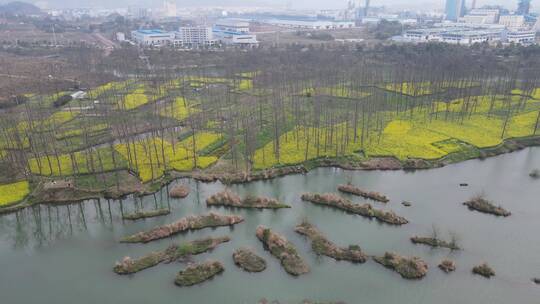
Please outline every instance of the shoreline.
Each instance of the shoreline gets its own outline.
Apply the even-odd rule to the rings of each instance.
[[[295,174],[305,174],[317,168],[337,168],[350,171],[395,171],[402,170],[407,171],[426,170],[440,168],[450,165],[476,159],[481,160],[530,148],[540,146],[540,135],[503,140],[501,144],[493,147],[481,148],[474,148],[479,154],[472,155],[463,151],[449,154],[442,158],[433,160],[419,159],[409,159],[403,162],[394,157],[379,156],[360,162],[354,161],[347,157],[335,158],[326,158],[311,160],[303,164],[285,166],[251,172],[249,175],[244,172],[228,173],[215,173],[202,171],[184,172],[171,171],[155,181],[140,185],[137,189],[121,190],[95,190],[71,188],[54,189],[59,192],[64,191],[73,193],[62,193],[63,196],[57,198],[41,199],[34,195],[52,194],[47,192],[31,194],[21,202],[9,205],[0,209],[0,216],[15,213],[26,208],[36,205],[66,205],[94,199],[118,200],[130,195],[143,196],[154,194],[178,179],[189,178],[199,182],[207,183],[220,182],[224,184],[241,184],[258,181],[269,180]]]

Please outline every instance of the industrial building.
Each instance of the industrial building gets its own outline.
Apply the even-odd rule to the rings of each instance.
[[[319,20],[293,20],[273,19],[263,21],[264,23],[277,26],[289,28],[306,29],[317,30],[334,29],[338,29],[351,28],[355,27],[355,21],[341,21]]]
[[[257,38],[255,34],[251,34],[249,28],[249,22],[241,20],[233,19],[224,19],[216,22],[213,28],[213,36],[222,43],[226,45],[249,46],[254,46],[258,45]]]
[[[494,30],[478,30],[474,31],[459,31],[445,32],[441,34],[441,41],[447,43],[451,44],[470,45],[477,43],[493,43],[502,41],[504,36],[504,31]]]
[[[505,33],[504,29],[480,29],[476,30],[472,29],[467,29],[455,27],[451,27],[449,28],[438,28],[422,29],[408,30],[403,34],[404,41],[415,42],[443,42],[452,44],[469,45],[476,43],[482,43],[486,42],[491,43],[502,41],[505,37]]]
[[[136,43],[140,45],[149,46],[161,46],[168,45],[174,43],[175,37],[175,32],[169,32],[156,29],[151,29],[149,30],[136,30],[131,32],[132,40]]]
[[[506,36],[507,40],[509,43],[522,44],[526,45],[535,43],[536,36],[536,32],[534,31],[509,31]]]

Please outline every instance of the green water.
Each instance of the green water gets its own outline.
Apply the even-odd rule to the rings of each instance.
[[[256,303],[260,298],[296,303],[304,299],[343,301],[350,303],[476,303],[540,303],[540,287],[531,282],[531,277],[540,277],[540,180],[533,181],[527,174],[534,168],[540,168],[540,149],[534,148],[482,161],[476,160],[429,171],[405,172],[352,172],[326,168],[315,170],[304,176],[298,175],[230,187],[242,195],[251,194],[272,196],[292,205],[293,209],[274,211],[254,211],[208,208],[204,202],[208,196],[225,188],[220,183],[206,184],[188,180],[178,181],[190,184],[192,192],[187,199],[167,199],[167,188],[155,195],[136,200],[129,198],[122,202],[102,200],[57,207],[40,206],[0,218],[0,303],[77,303]],[[134,257],[166,247],[170,244],[201,237],[231,235],[232,241],[222,245],[212,252],[193,257],[195,261],[214,259],[222,261],[226,269],[223,274],[196,287],[178,288],[173,283],[175,274],[186,265],[179,263],[161,265],[130,276],[119,276],[112,272],[113,263],[127,255]],[[292,230],[302,219],[308,219],[333,241],[339,245],[359,244],[368,254],[377,255],[390,251],[423,257],[430,266],[428,275],[421,281],[408,281],[372,261],[362,264],[335,261],[326,257],[318,257],[311,251],[308,241]],[[302,202],[299,195],[304,192],[334,192],[337,185],[349,180],[367,189],[379,191],[389,196],[392,201],[387,205],[371,201],[375,207],[391,209],[411,222],[403,227],[390,226],[339,211]],[[146,244],[121,244],[117,241],[123,236],[173,221],[186,215],[204,213],[211,210],[226,214],[241,214],[247,221],[232,228],[205,229]],[[311,267],[311,272],[298,278],[286,274],[276,259],[267,253],[254,235],[258,224],[264,224],[283,234],[294,243]],[[481,191],[511,211],[513,216],[501,218],[469,211],[460,203]],[[232,251],[241,246],[250,246],[268,261],[268,269],[258,274],[246,273],[235,266],[232,260]],[[444,239],[456,234],[463,251],[456,252],[413,245],[408,239],[414,235],[431,235],[434,225]],[[129,212],[142,205],[146,209],[171,206],[172,212],[169,216],[134,222],[121,222],[121,212]],[[471,267],[486,261],[496,270],[497,276],[488,280],[471,274]],[[451,258],[457,262],[457,271],[446,275],[435,266],[444,258]],[[403,199],[414,203],[410,209],[401,205]],[[468,182],[470,187],[458,187],[461,182]],[[365,201],[351,196],[354,202]]]

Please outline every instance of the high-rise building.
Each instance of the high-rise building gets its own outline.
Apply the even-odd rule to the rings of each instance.
[[[530,11],[530,4],[531,0],[520,0],[518,3],[518,7],[516,13],[522,15],[528,15]]]
[[[459,17],[463,17],[466,13],[465,0],[446,0],[446,7],[445,11],[446,15],[446,20],[457,21]]]
[[[177,8],[176,1],[165,1],[163,6],[164,14],[165,17],[176,17],[177,15]]]

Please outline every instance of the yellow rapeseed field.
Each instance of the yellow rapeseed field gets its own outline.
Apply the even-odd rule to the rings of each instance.
[[[4,207],[21,201],[29,194],[29,185],[28,181],[21,181],[17,182],[8,184],[0,185],[0,207]]]
[[[114,147],[123,157],[129,161],[132,169],[138,172],[139,177],[144,183],[161,177],[168,170],[189,171],[195,168],[195,162],[193,155],[193,138],[189,137],[174,145],[166,140],[162,140],[154,137],[140,140],[134,143],[126,144],[119,144]],[[195,137],[195,150],[200,151],[220,139],[220,135],[208,132],[198,132]],[[218,160],[216,157],[208,156],[202,156],[196,155],[197,166],[196,167],[202,169],[206,168]]]

